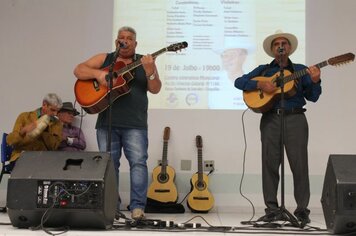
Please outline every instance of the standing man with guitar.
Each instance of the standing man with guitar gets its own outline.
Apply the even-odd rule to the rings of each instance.
[[[130,166],[130,209],[133,219],[138,220],[143,218],[147,198],[148,176],[147,164],[148,152],[147,118],[148,102],[147,91],[157,95],[161,88],[161,84],[155,63],[155,59],[150,55],[143,56],[135,52],[137,44],[136,37],[136,31],[130,27],[123,27],[119,29],[116,41],[116,47],[120,49],[115,63],[125,66],[139,60],[143,64],[134,68],[122,76],[126,78],[131,77],[127,82],[130,90],[123,96],[115,100],[112,104],[112,126],[111,155],[113,159],[118,182],[119,184],[119,176],[120,158],[123,150]],[[111,65],[115,57],[115,52],[110,53],[102,53],[94,56],[76,67],[74,71],[75,76],[80,80],[85,80],[96,79],[100,86],[109,87],[106,80],[107,70],[102,69]],[[100,151],[107,151],[108,123],[108,108],[98,115],[96,126],[97,132],[97,140]],[[122,79],[120,74],[118,78],[114,78],[113,85],[115,86],[118,80]],[[117,209],[119,212],[120,199],[118,199]]]
[[[306,100],[313,102],[317,101],[321,93],[320,69],[315,66],[308,68],[301,64],[295,64],[288,57],[296,50],[298,43],[296,36],[288,33],[277,32],[265,39],[263,45],[265,52],[274,59],[270,64],[260,65],[248,74],[236,79],[235,83],[235,87],[242,90],[248,95],[248,93],[257,91],[257,100],[276,95],[280,89],[280,84],[277,79],[272,81],[268,78],[277,74],[276,79],[283,68],[284,75],[306,69],[307,73],[296,81],[291,81],[292,85],[290,91],[287,91],[288,84],[285,84],[284,115],[284,147],[286,151],[293,176],[294,184],[294,195],[297,205],[294,214],[302,226],[310,222],[308,205],[310,196],[308,161],[308,125],[306,117],[304,113],[307,110],[303,108],[306,104]],[[263,192],[265,204],[267,208],[265,209],[266,215],[258,220],[268,222],[283,220],[282,216],[279,212],[279,206],[277,198],[278,186],[280,178],[279,173],[279,168],[281,164],[281,124],[280,120],[281,106],[281,101],[277,95],[264,107],[256,108],[251,108],[255,111],[263,113],[260,124],[262,148],[262,172]],[[243,98],[247,104],[246,97]],[[257,81],[256,77],[260,77]]]

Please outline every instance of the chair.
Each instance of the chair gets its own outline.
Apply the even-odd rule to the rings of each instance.
[[[6,141],[7,133],[3,133],[1,145],[1,161],[2,167],[0,177],[0,184],[2,180],[4,174],[10,174],[13,167],[13,165],[9,163],[10,158],[13,150],[12,146],[8,145]],[[0,212],[6,212],[6,207],[0,207]]]

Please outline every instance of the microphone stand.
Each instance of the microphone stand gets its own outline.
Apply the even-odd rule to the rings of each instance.
[[[112,133],[111,135],[112,129],[112,98],[111,94],[113,86],[114,68],[117,59],[119,55],[120,49],[122,46],[121,42],[120,44],[119,42],[114,53],[114,58],[110,66],[109,67],[108,73],[105,78],[109,85],[107,97],[108,103],[108,118],[107,116],[108,124],[107,144],[106,150],[107,149],[106,151],[109,152],[111,158],[111,139]]]
[[[285,181],[284,177],[285,177],[284,144],[285,119],[284,114],[285,116],[285,106],[284,102],[285,97],[284,90],[284,70],[282,60],[283,60],[283,56],[284,48],[279,48],[280,61],[279,63],[280,67],[279,84],[281,90],[280,103],[280,110],[281,112],[279,113],[280,117],[280,149],[281,171],[281,204],[279,208],[279,212],[277,210],[277,215],[278,213],[281,215],[283,220],[290,222],[292,226],[300,228],[301,226],[296,218],[286,209],[285,204]]]

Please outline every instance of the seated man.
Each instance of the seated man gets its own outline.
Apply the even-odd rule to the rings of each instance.
[[[41,107],[33,111],[21,113],[17,118],[12,132],[7,135],[7,143],[13,147],[13,151],[10,160],[10,164],[14,166],[22,151],[52,151],[57,149],[62,139],[62,123],[55,117],[62,106],[62,102],[59,96],[53,93],[48,93],[43,99]]]
[[[63,126],[62,141],[59,146],[58,150],[67,151],[81,151],[85,149],[86,147],[86,143],[84,135],[81,129],[77,127],[72,124],[75,116],[76,116],[80,113],[72,106],[74,105],[70,102],[64,102],[62,107],[58,113],[58,117],[61,122],[62,122]]]

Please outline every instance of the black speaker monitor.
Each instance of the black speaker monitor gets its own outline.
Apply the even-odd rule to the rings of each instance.
[[[115,215],[118,193],[114,168],[109,153],[97,152],[41,152],[30,151],[23,152],[17,161],[8,182],[7,200],[8,214],[11,222],[13,226],[21,228],[35,227],[41,225],[49,227],[57,227],[68,226],[74,228],[101,228],[106,229],[111,228]]]
[[[356,232],[356,155],[330,155],[327,165],[324,181],[321,201],[325,219],[326,225],[329,231],[334,234],[340,234]]]

